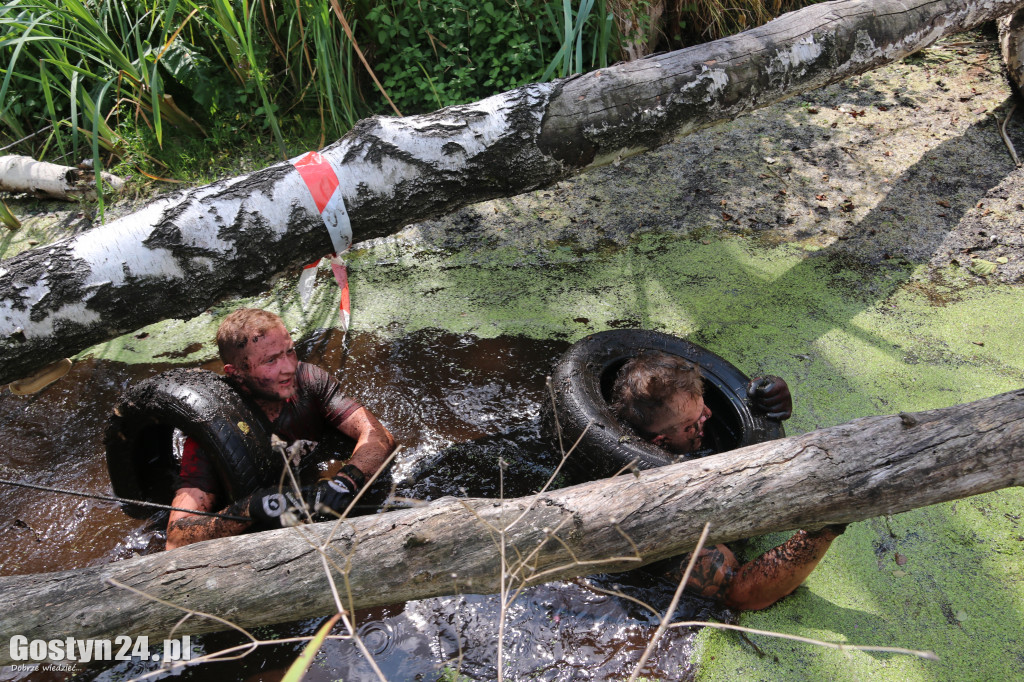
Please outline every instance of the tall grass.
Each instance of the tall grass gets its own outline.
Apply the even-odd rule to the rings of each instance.
[[[149,113],[156,122],[157,137],[161,135],[161,91],[156,64],[161,44],[167,35],[154,11],[138,15],[122,0],[111,0],[96,7],[97,12],[79,0],[36,0],[5,7],[0,19],[0,53],[7,63],[0,91],[0,121],[17,135],[25,136],[33,114],[43,108],[55,125],[47,144],[54,140],[63,152],[69,144],[76,151],[80,132],[95,140],[102,139],[107,149],[116,147],[116,136],[106,116],[116,103],[130,101],[139,113]]]
[[[214,146],[233,148],[269,129],[280,156],[286,153],[285,139],[335,139],[368,114],[390,110],[414,113],[476,99],[529,82],[565,76],[749,28],[808,0],[749,0],[727,5],[718,0],[452,0],[433,3],[411,0],[13,0],[0,8],[0,142],[11,143],[52,125],[52,129],[19,145],[38,157],[109,156],[124,156],[126,147],[159,156],[167,134],[197,138],[212,134]]]
[[[260,103],[253,114],[264,118],[271,128],[282,158],[288,156],[277,116],[279,105],[271,99],[269,92],[271,86],[266,61],[261,54],[257,56],[260,37],[256,29],[256,18],[255,7],[247,0],[235,3],[230,0],[208,0],[202,3],[191,0],[183,1],[204,20],[204,24],[209,30],[208,35],[222,62],[241,84],[253,83],[259,95]],[[239,5],[240,13],[236,12],[235,4]]]
[[[265,22],[276,53],[285,66],[284,73],[296,93],[295,102],[312,101],[320,121],[321,139],[325,138],[328,131],[334,136],[339,136],[354,125],[369,110],[358,94],[357,59],[352,41],[344,39],[342,29],[327,3],[307,4],[305,12],[299,3],[286,3],[278,9],[273,3],[263,2],[263,9],[270,13]]]
[[[562,37],[560,46],[540,79],[545,81],[553,77],[564,77],[594,68],[605,68],[608,64],[608,59],[613,43],[614,16],[608,11],[605,0],[580,0],[575,9],[571,0],[561,0],[561,16],[556,16],[550,3],[543,8],[553,31]]]
[[[118,153],[120,140],[111,119],[122,111],[144,119],[154,130],[158,146],[162,141],[165,120],[180,126],[192,123],[191,119],[178,109],[164,91],[158,63],[177,33],[166,18],[174,15],[177,0],[169,0],[161,10],[153,9],[140,12],[137,6],[124,0],[87,3],[80,0],[37,0],[7,5],[0,16],[0,57],[6,64],[0,89],[0,120],[14,135],[25,136],[38,122],[42,111],[52,128],[37,155],[44,158],[52,145],[56,145],[60,158],[82,155],[84,146],[98,171],[103,167],[100,150]],[[103,191],[101,174],[97,171],[97,193],[102,198]]]

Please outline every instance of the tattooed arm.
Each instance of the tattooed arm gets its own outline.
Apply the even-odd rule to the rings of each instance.
[[[796,589],[814,569],[823,557],[831,543],[846,528],[841,525],[833,525],[814,532],[799,531],[785,543],[765,553],[756,559],[741,565],[731,550],[724,545],[702,550],[699,555],[686,587],[692,592],[721,601],[728,607],[743,610],[759,610],[769,606]]]
[[[241,534],[252,526],[252,522],[244,522],[215,517],[198,515],[180,511],[171,511],[168,522],[166,546],[168,550],[204,540]],[[171,506],[199,511],[214,511],[217,497],[200,489],[184,487],[177,490]],[[247,516],[249,498],[244,498],[221,511],[226,514],[237,516]]]

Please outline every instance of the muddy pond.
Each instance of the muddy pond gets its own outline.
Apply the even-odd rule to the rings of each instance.
[[[392,468],[396,496],[427,500],[445,495],[499,497],[499,460],[507,463],[503,481],[505,496],[525,495],[543,485],[561,458],[540,422],[547,394],[545,378],[568,343],[507,337],[488,339],[427,330],[390,340],[364,333],[347,337],[328,329],[298,343],[300,357],[337,373],[347,393],[371,408],[404,446]],[[627,678],[658,624],[653,614],[628,599],[605,593],[613,589],[663,610],[676,586],[658,576],[638,573],[594,576],[525,590],[508,611],[504,639],[506,679],[597,680]],[[77,363],[66,377],[33,396],[0,395],[6,458],[2,478],[86,493],[110,494],[102,438],[110,408],[128,385],[166,369],[171,365],[131,365],[89,360]],[[163,549],[163,516],[145,522],[129,518],[115,503],[0,484],[0,516],[3,520],[0,575],[55,571],[95,565]],[[472,680],[495,680],[500,603],[496,596],[456,595],[361,611],[356,614],[358,631],[388,680],[434,680],[455,670]],[[263,647],[241,660],[192,666],[179,675],[182,680],[277,680],[302,650],[302,643]],[[306,680],[373,680],[372,669],[350,641],[328,641],[317,656]],[[695,673],[690,662],[693,631],[670,630],[643,672],[649,677],[688,679]],[[77,665],[75,680],[123,680],[159,669],[151,663]],[[313,634],[326,619],[315,618],[258,630],[262,639]],[[223,633],[192,638],[194,654],[208,653],[246,641],[239,635]],[[676,619],[724,617],[705,602],[695,599],[681,604]],[[0,679],[63,680],[69,673],[42,672],[13,674],[8,666]],[[206,368],[219,370],[219,362],[209,362]]]

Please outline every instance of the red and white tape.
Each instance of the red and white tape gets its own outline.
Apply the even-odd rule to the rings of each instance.
[[[349,248],[352,238],[351,224],[344,203],[337,174],[332,165],[319,152],[310,152],[291,161],[305,183],[327,228],[334,251],[330,260],[332,272],[341,291],[340,312],[341,329],[346,332],[349,327],[351,309],[346,265],[340,256]],[[304,267],[298,286],[303,307],[307,305],[312,292],[317,267],[322,259]]]

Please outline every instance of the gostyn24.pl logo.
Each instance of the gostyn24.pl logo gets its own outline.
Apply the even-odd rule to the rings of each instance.
[[[186,661],[192,658],[190,636],[185,635],[178,639],[163,639],[163,649],[159,652],[150,652],[148,636],[131,637],[124,635],[109,639],[82,639],[70,638],[45,640],[41,639],[30,639],[21,635],[15,635],[9,639],[10,659],[17,662],[40,662],[44,661],[59,662],[125,661],[129,660],[154,661]]]

